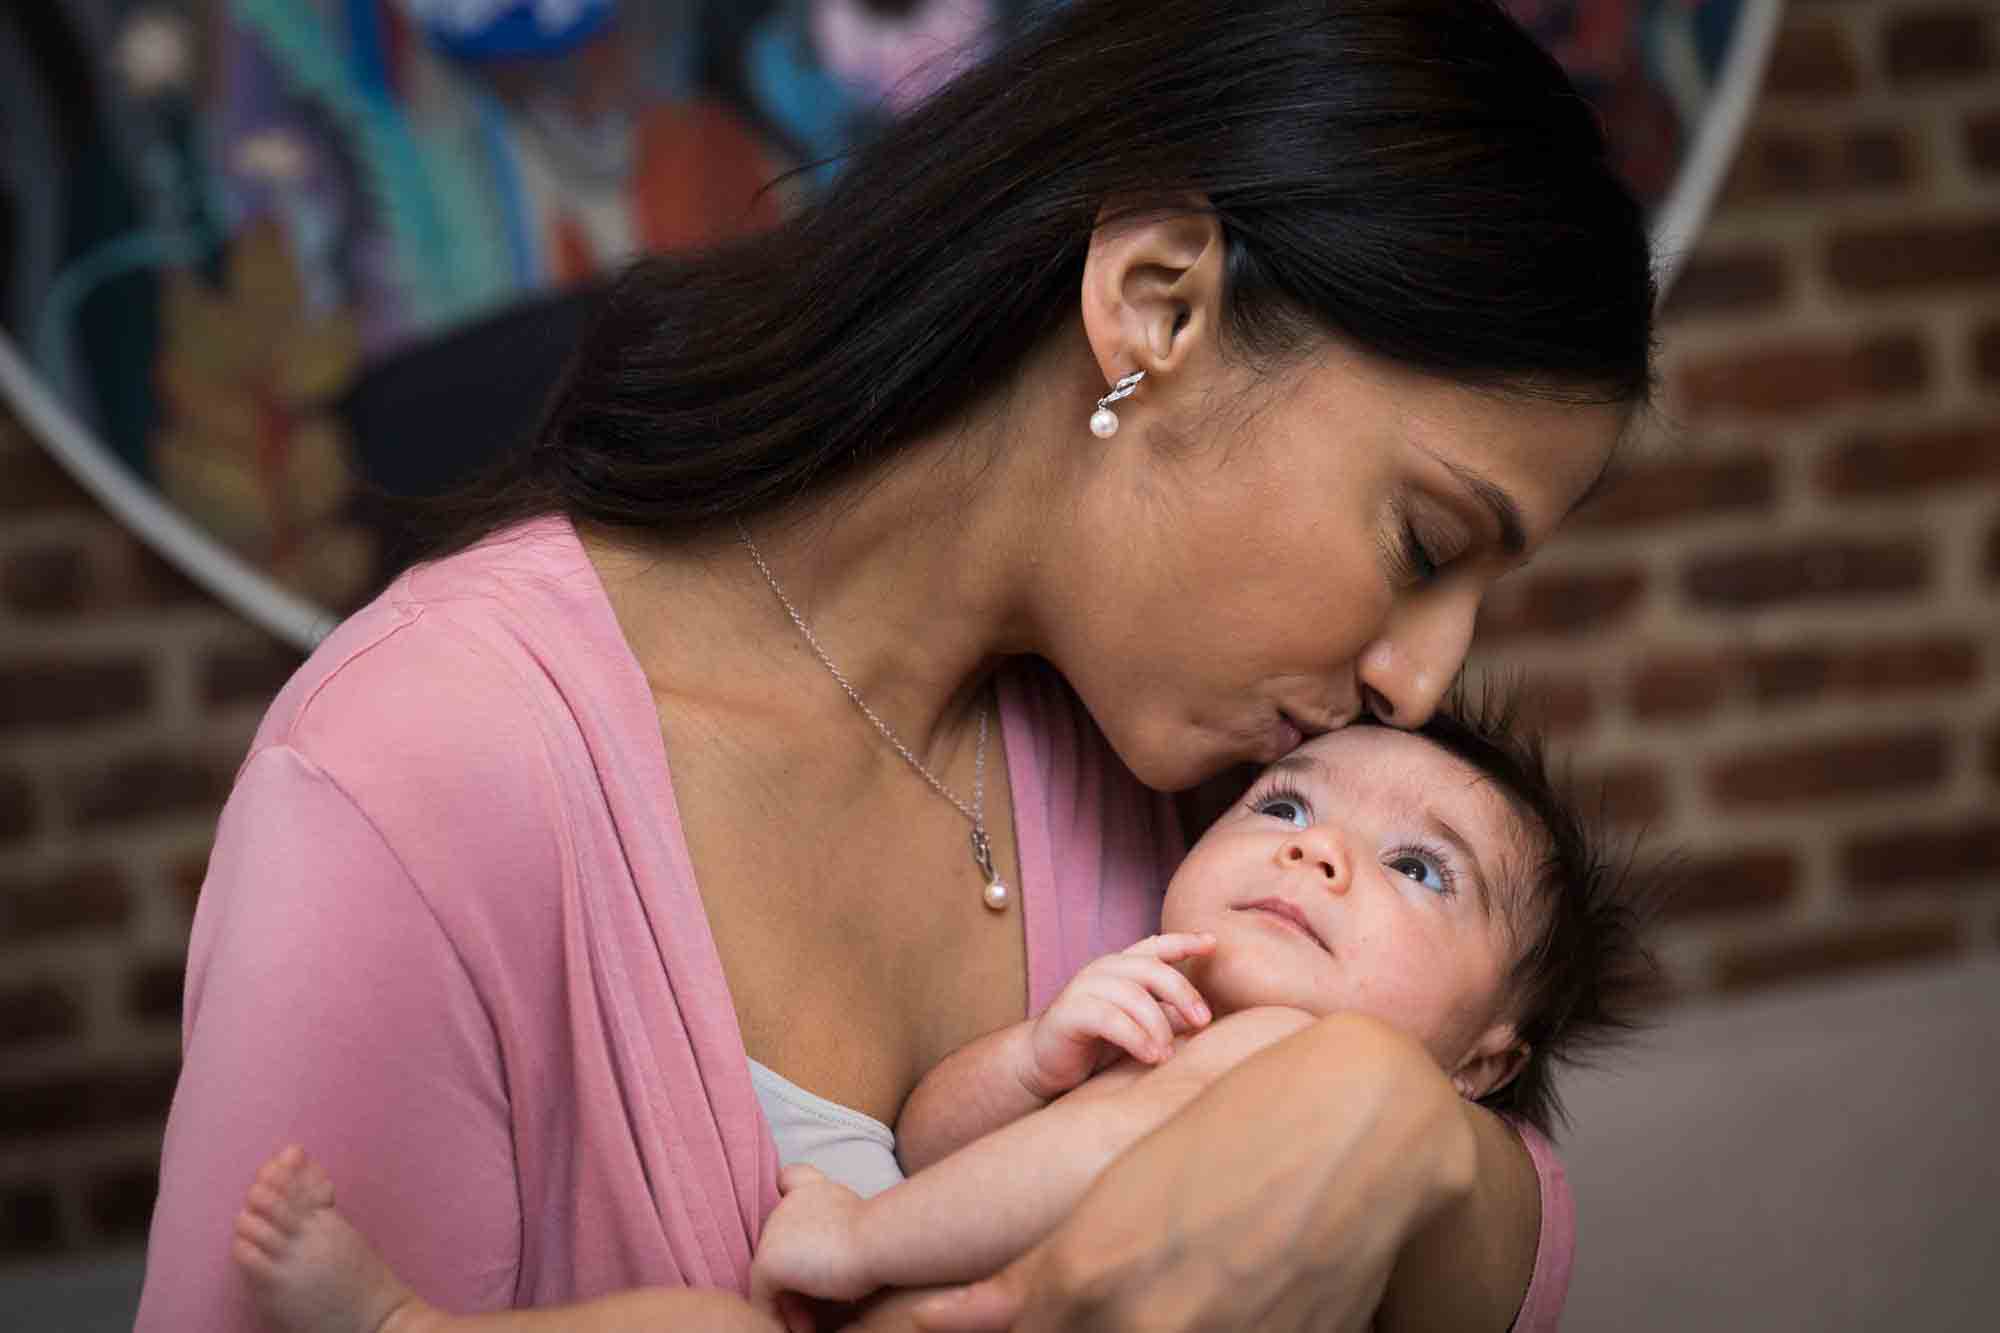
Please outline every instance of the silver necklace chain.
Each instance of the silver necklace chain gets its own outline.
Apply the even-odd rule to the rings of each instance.
[[[983,700],[979,708],[973,798],[969,805],[929,770],[864,699],[862,695],[834,663],[785,591],[745,528],[739,522],[736,535],[786,613],[820,663],[874,728],[932,789],[955,807],[972,824],[971,843],[973,861],[986,881],[984,902],[995,911],[1005,909],[1008,889],[996,868],[983,816],[984,770],[989,728],[989,707]]]

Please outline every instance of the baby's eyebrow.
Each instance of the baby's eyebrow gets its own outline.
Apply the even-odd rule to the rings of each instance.
[[[1426,806],[1423,812],[1425,822],[1431,826],[1435,834],[1455,847],[1469,869],[1481,913],[1490,917],[1492,913],[1492,902],[1487,881],[1481,862],[1468,841],[1447,821],[1433,810]]]
[[[1323,783],[1331,783],[1330,771],[1324,761],[1315,756],[1306,754],[1296,750],[1269,765],[1266,771],[1267,775],[1294,773],[1317,778]]]

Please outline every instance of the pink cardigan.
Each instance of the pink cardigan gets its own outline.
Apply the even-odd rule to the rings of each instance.
[[[186,998],[183,1074],[170,1115],[137,1333],[252,1333],[257,1325],[229,1256],[231,1220],[258,1163],[286,1142],[302,1142],[330,1168],[343,1207],[414,1287],[447,1308],[467,1312],[577,1300],[640,1284],[743,1287],[761,1219],[775,1202],[776,1151],[751,1089],[744,1050],[683,839],[651,694],[569,523],[544,518],[404,576],[322,644],[270,707],[224,811],[193,927]],[[1042,1008],[1084,962],[1152,930],[1161,887],[1183,848],[1171,806],[1130,779],[1052,671],[1026,666],[1002,677],[999,708],[1013,789],[1031,1005]],[[1569,1194],[1547,1145],[1525,1130],[1543,1181],[1543,1248],[1519,1328],[1553,1328],[1573,1246]]]

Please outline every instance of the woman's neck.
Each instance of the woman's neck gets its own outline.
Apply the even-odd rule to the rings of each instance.
[[[1037,650],[1034,595],[1062,519],[1051,485],[1061,470],[1039,446],[1058,426],[1011,407],[1073,398],[1032,386],[1057,371],[1057,357],[1043,356],[1024,370],[1022,384],[969,413],[966,419],[898,454],[889,465],[786,513],[759,517],[744,529],[779,585],[842,675],[925,763],[949,756],[962,741],[992,670],[1004,656]],[[581,533],[628,639],[655,690],[755,706],[783,715],[788,699],[824,701],[832,683],[734,530],[689,545],[654,543],[600,530]],[[1083,434],[1088,400],[1071,415],[1074,434]]]

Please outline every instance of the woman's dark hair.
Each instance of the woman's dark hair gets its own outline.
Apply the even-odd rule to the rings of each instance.
[[[1565,1118],[1554,1080],[1559,1066],[1580,1064],[1637,1030],[1646,1011],[1663,997],[1663,978],[1646,938],[1671,884],[1669,861],[1639,863],[1630,848],[1615,854],[1599,820],[1588,819],[1574,792],[1552,772],[1542,739],[1519,722],[1519,687],[1490,681],[1482,691],[1459,685],[1417,733],[1460,759],[1494,785],[1520,815],[1526,832],[1524,882],[1496,889],[1515,938],[1515,959],[1507,981],[1517,1037],[1528,1047],[1528,1057],[1511,1081],[1479,1098],[1482,1105],[1525,1121],[1550,1136]]]
[[[455,545],[537,512],[681,536],[782,505],[876,465],[1009,380],[1032,348],[1076,310],[1090,233],[1107,205],[1144,213],[1207,199],[1227,244],[1224,330],[1238,351],[1272,365],[1332,334],[1368,353],[1460,383],[1537,397],[1637,405],[1650,394],[1654,286],[1642,212],[1612,169],[1599,123],[1554,62],[1491,0],[1075,0],[1030,18],[993,55],[854,153],[828,192],[776,229],[699,256],[643,259],[622,277],[570,365],[534,442],[444,509]]]

